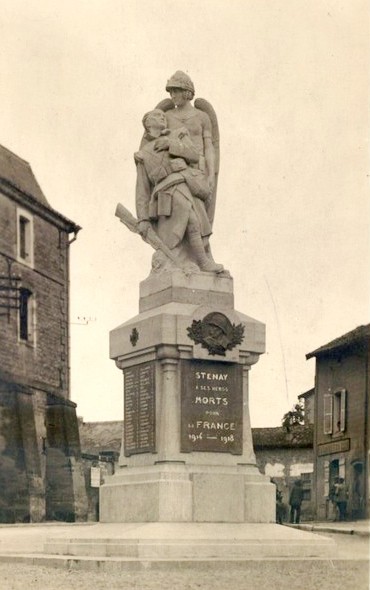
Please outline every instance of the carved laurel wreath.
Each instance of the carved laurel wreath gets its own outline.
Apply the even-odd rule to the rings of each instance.
[[[203,348],[207,349],[210,355],[218,355],[225,356],[227,350],[232,350],[236,345],[241,344],[244,338],[244,326],[241,324],[236,325],[231,323],[227,317],[219,312],[212,312],[203,318],[203,320],[193,320],[191,326],[187,328],[188,335],[196,344],[200,344]]]

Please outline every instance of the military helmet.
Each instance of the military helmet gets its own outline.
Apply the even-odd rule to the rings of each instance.
[[[175,72],[175,73],[167,82],[166,87],[166,91],[169,92],[171,88],[178,88],[190,91],[194,94],[195,90],[193,82],[187,74],[179,70]]]
[[[212,312],[208,314],[207,314],[203,321],[207,324],[215,326],[222,330],[222,332],[226,335],[228,332],[230,326],[230,322],[227,317],[223,314],[218,312]]]

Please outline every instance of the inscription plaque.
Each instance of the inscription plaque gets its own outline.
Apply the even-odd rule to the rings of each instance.
[[[214,452],[228,452],[234,454],[242,454],[243,418],[242,366],[235,364],[231,364],[193,360],[182,362],[181,418],[181,452],[199,451]]]
[[[322,456],[330,454],[349,451],[350,449],[350,439],[346,438],[348,439],[344,439],[327,443],[319,444],[318,447],[318,456]]]
[[[155,452],[155,370],[154,363],[149,362],[124,370],[124,453],[126,457],[135,454],[149,452]]]

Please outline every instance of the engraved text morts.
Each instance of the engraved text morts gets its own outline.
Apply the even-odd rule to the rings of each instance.
[[[242,433],[243,429],[242,418],[242,389],[241,385],[242,375],[241,367],[237,364],[229,364],[213,363],[205,361],[183,361],[182,374],[181,421],[181,449],[185,452],[198,451],[221,452],[229,452],[235,454],[242,454]]]

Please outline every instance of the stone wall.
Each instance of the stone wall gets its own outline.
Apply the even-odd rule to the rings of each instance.
[[[35,296],[35,343],[20,342],[18,335],[18,312],[12,309],[8,316],[0,316],[1,327],[0,334],[1,357],[0,373],[1,377],[41,389],[56,392],[64,397],[68,397],[69,381],[68,342],[68,234],[37,215],[33,215],[34,235],[34,268],[17,262],[17,205],[5,196],[0,194],[0,274],[7,274],[8,270],[6,256],[11,262],[11,274],[21,278],[20,286],[29,289]]]
[[[260,449],[255,449],[257,464],[259,470],[273,479],[278,488],[283,493],[283,502],[286,507],[286,519],[288,519],[289,495],[294,481],[302,478],[305,498],[302,504],[302,520],[313,520],[313,494],[312,487],[313,465],[313,448],[296,448],[269,448],[264,450]]]
[[[0,179],[0,264],[1,286],[17,286],[32,293],[32,303],[29,307],[30,320],[26,338],[21,338],[19,329],[20,313],[18,309],[0,307],[0,522],[39,522],[46,519],[79,520],[86,518],[87,509],[86,486],[80,455],[80,446],[75,404],[69,401],[69,345],[68,322],[69,290],[69,234],[76,226],[51,209],[44,198],[32,198],[32,192],[23,193],[17,188],[19,184],[12,186]],[[22,214],[29,222],[33,256],[18,260],[18,214]],[[29,165],[8,152],[7,160],[15,160],[25,175],[22,180],[35,189],[35,183]],[[6,291],[0,291],[0,303],[6,304]],[[8,291],[11,296],[20,296],[18,291]],[[18,283],[13,282],[14,276],[20,279]]]
[[[17,396],[11,391],[2,390],[0,393],[0,522],[23,522],[29,520],[28,480],[27,476],[25,455],[22,437],[22,433],[17,401]]]

